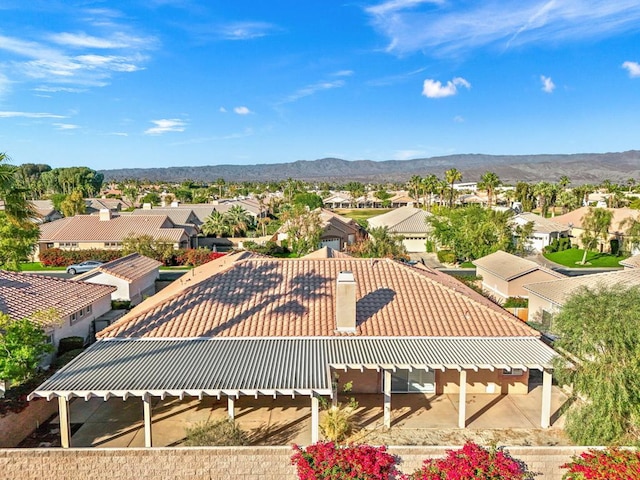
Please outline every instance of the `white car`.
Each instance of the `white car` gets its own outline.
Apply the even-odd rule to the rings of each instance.
[[[66,268],[66,273],[74,275],[77,273],[82,273],[87,272],[102,265],[104,262],[88,260],[90,261],[85,261],[78,264],[74,264],[70,265]]]

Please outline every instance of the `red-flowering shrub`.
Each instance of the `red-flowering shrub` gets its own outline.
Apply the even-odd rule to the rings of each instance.
[[[488,449],[468,441],[460,450],[448,450],[444,458],[425,460],[421,469],[409,476],[408,480],[525,480],[535,478],[524,463],[513,458],[503,450],[495,448]]]
[[[123,253],[119,250],[107,249],[67,250],[56,248],[50,248],[39,253],[39,259],[44,266],[53,267],[61,267],[82,262],[88,260],[94,260],[106,262],[122,257]],[[184,266],[198,266],[225,255],[224,253],[213,252],[206,249],[180,249],[175,252],[168,261],[163,261],[164,259],[160,257],[155,259],[169,265]]]
[[[622,450],[614,447],[603,450],[589,450],[583,453],[579,456],[572,457],[572,461],[561,466],[569,471],[563,475],[563,479],[568,480],[617,480],[640,479],[640,452],[633,450]]]
[[[175,259],[176,265],[183,265],[198,266],[226,255],[224,253],[214,252],[205,248],[199,248],[197,249],[184,249],[178,250]]]
[[[333,442],[319,442],[304,448],[294,445],[294,453],[291,460],[297,469],[298,479],[303,480],[388,480],[394,478],[397,473],[395,466],[397,461],[395,457],[387,452],[385,446],[377,447],[366,445],[359,445],[339,446]]]

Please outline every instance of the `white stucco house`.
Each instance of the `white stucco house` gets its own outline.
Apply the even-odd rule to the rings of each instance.
[[[139,254],[134,253],[106,263],[78,277],[77,280],[94,284],[109,285],[117,288],[111,295],[111,300],[119,300],[130,301],[132,306],[138,304],[146,297],[155,294],[155,282],[159,276],[159,268],[163,263]]]

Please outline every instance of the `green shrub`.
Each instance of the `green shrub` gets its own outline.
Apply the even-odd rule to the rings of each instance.
[[[83,348],[79,348],[72,350],[66,352],[61,355],[59,354],[54,361],[53,364],[56,369],[60,368],[68,363],[85,350]]]
[[[84,348],[84,338],[77,336],[70,337],[61,338],[59,342],[57,356],[59,357],[66,353],[70,351]]]
[[[438,260],[442,263],[451,264],[456,262],[456,258],[455,253],[449,250],[441,250],[437,252],[437,256]]]
[[[556,251],[563,251],[571,248],[572,247],[570,238],[568,237],[563,237],[557,240],[558,244],[558,250]]]
[[[527,308],[528,306],[528,299],[524,298],[514,297],[509,297],[505,302],[503,306],[505,308]]]
[[[127,309],[127,310],[131,308],[131,302],[128,300],[112,300],[111,302],[111,306],[112,310],[118,310]]]
[[[198,423],[191,427],[186,427],[186,435],[185,446],[241,446],[248,445],[248,438],[246,433],[231,419],[222,419],[215,421],[207,421]]]
[[[610,251],[611,255],[619,256],[620,252],[620,243],[618,239],[611,239],[610,242]]]

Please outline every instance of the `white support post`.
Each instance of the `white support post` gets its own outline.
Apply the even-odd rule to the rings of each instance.
[[[67,399],[61,396],[58,398],[59,418],[60,426],[61,444],[62,448],[70,448],[71,444],[70,418],[69,409],[69,403]]]
[[[229,419],[233,421],[235,418],[234,409],[235,411],[235,398],[230,395],[226,398],[228,398],[228,415]]]
[[[384,415],[383,417],[384,421],[384,428],[391,428],[391,372],[385,369],[383,373],[383,383],[384,405],[383,409]]]
[[[311,399],[311,442],[316,444],[319,440],[319,400],[317,394],[313,393]]]
[[[145,447],[149,448],[153,446],[152,443],[152,410],[151,399],[150,395],[147,393],[142,396],[143,404],[144,430]]]
[[[467,371],[461,368],[459,378],[459,410],[458,427],[462,429],[466,427],[466,400],[467,378]]]
[[[542,398],[541,419],[541,428],[547,428],[550,426],[551,410],[552,377],[552,372],[544,368],[543,373]]]

